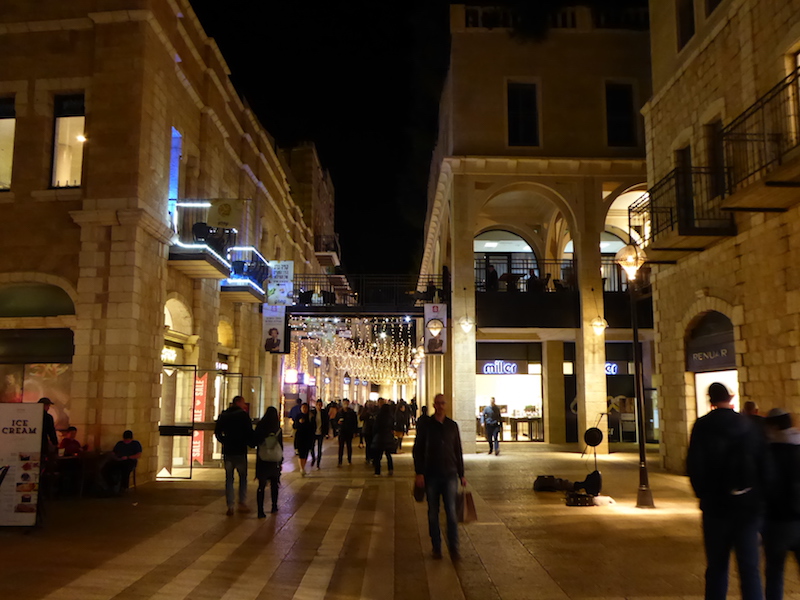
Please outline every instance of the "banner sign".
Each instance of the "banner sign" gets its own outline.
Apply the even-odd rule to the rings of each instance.
[[[290,341],[288,335],[288,324],[285,306],[274,306],[265,304],[262,308],[263,327],[264,339],[264,351],[275,354],[284,354],[289,353],[290,345]]]
[[[201,376],[195,378],[195,388],[193,414],[193,419],[194,423],[200,423],[205,421],[206,407],[206,400],[208,385],[208,374],[206,373]],[[191,459],[196,461],[203,466],[204,444],[204,436],[203,431],[193,430],[192,435]]]
[[[242,221],[243,201],[239,199],[209,199],[211,205],[208,212],[207,224],[211,227],[230,229],[240,228]]]
[[[294,286],[293,281],[293,261],[269,261],[271,273],[268,283],[267,292],[267,304],[277,306],[284,306],[291,305],[293,301]]]
[[[13,404],[0,404],[0,526],[33,526],[36,522],[41,464],[41,454],[44,412],[41,404],[15,403]]]
[[[425,303],[424,308],[425,334],[425,344],[424,346],[426,354],[444,354],[447,350],[447,304],[432,304]]]

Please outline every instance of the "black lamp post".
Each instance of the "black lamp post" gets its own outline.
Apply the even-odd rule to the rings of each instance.
[[[636,279],[640,267],[646,262],[647,258],[643,250],[631,241],[629,245],[621,249],[615,256],[616,262],[625,270],[628,277],[628,288],[630,296],[632,332],[634,351],[636,405],[638,446],[639,452],[639,486],[636,507],[641,508],[655,508],[650,487],[646,459],[645,408],[641,349],[639,343],[637,307],[637,291],[638,283]]]

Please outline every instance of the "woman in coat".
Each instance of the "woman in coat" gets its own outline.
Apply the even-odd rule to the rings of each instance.
[[[281,462],[271,461],[262,460],[257,450],[256,469],[256,477],[259,483],[257,493],[257,500],[258,518],[265,518],[264,505],[265,489],[268,481],[270,483],[272,504],[271,512],[277,512],[278,490],[280,486]],[[255,431],[256,448],[258,448],[271,436],[275,436],[276,440],[280,447],[282,456],[283,450],[283,436],[276,407],[267,407],[265,415],[256,426]]]
[[[373,463],[375,471],[375,476],[379,476],[381,471],[381,458],[384,453],[387,459],[388,475],[393,475],[393,462],[391,454],[394,450],[395,446],[394,430],[394,420],[390,404],[384,404],[380,408],[374,424],[373,432],[374,430],[373,441],[371,451],[373,458]]]
[[[306,477],[306,472],[305,468],[309,453],[313,451],[315,439],[316,420],[313,416],[309,414],[309,407],[307,403],[301,404],[301,413],[297,420],[295,435],[295,447],[298,456],[301,476]]]

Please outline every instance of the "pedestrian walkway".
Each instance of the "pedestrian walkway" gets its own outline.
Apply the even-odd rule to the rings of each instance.
[[[599,459],[606,493],[617,501],[608,507],[566,507],[559,493],[534,493],[531,488],[536,474],[549,474],[580,481],[594,466],[588,457],[544,444],[504,444],[499,458],[484,453],[466,457],[467,478],[475,496],[479,522],[461,526],[461,561],[431,559],[425,505],[414,503],[411,493],[413,471],[409,439],[405,453],[395,456],[395,477],[375,477],[364,463],[362,451],[354,452],[354,465],[336,469],[333,444],[326,448],[321,469],[302,479],[287,455],[278,513],[259,521],[253,512],[226,518],[222,469],[197,469],[191,482],[156,482],[143,485],[123,498],[56,500],[44,527],[36,531],[0,530],[0,598],[18,600],[78,598],[82,600],[207,599],[243,600],[314,599],[526,599],[549,600],[627,598],[702,598],[704,565],[699,513],[685,477],[663,473],[651,464],[651,482],[657,509],[634,509],[638,480],[637,455],[629,449]],[[800,598],[796,569],[787,569],[787,599]],[[738,597],[738,583],[732,566],[730,597]]]

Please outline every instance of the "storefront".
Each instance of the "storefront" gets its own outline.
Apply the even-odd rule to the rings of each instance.
[[[715,382],[723,383],[733,395],[733,409],[740,411],[739,386],[734,344],[733,325],[725,315],[715,311],[710,311],[701,317],[688,333],[686,347],[686,370],[694,374],[696,410],[698,418],[708,413],[711,409],[708,396],[708,387]]]
[[[479,420],[484,407],[490,404],[492,397],[500,409],[503,423],[502,439],[514,441],[544,441],[541,345],[533,343],[495,343],[477,345],[476,382],[476,418]]]

